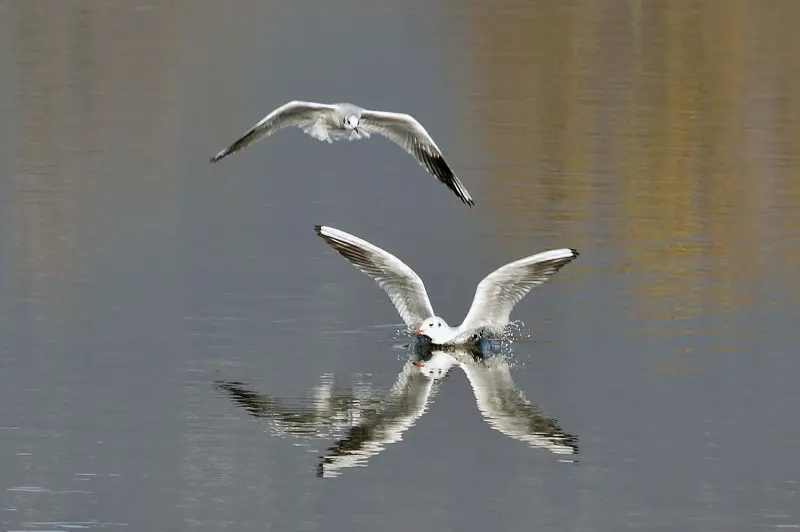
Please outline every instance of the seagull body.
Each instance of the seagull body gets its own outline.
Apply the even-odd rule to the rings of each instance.
[[[319,140],[331,143],[338,140],[367,138],[376,133],[384,136],[415,157],[422,166],[458,196],[467,205],[472,206],[474,202],[469,193],[450,168],[437,145],[422,125],[409,114],[368,110],[350,103],[325,104],[313,102],[291,101],[275,109],[228,147],[222,150],[211,159],[212,164],[241,149],[284,128],[292,126],[301,128],[307,134]]]
[[[454,345],[474,343],[481,334],[500,335],[508,322],[514,306],[533,288],[545,282],[561,268],[579,255],[576,250],[568,248],[556,249],[529,256],[505,265],[486,276],[479,284],[471,306],[463,322],[457,327],[452,327],[434,313],[423,282],[413,270],[395,256],[360,238],[332,227],[317,225],[315,230],[328,244],[360,270],[374,279],[389,296],[407,326],[417,334],[427,336],[434,345]]]

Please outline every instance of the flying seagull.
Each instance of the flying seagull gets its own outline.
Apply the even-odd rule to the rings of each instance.
[[[214,163],[243,148],[286,127],[295,126],[316,139],[330,143],[338,140],[367,138],[376,133],[384,136],[415,157],[422,166],[458,196],[465,203],[470,206],[474,205],[473,199],[446,162],[440,149],[422,125],[409,114],[368,110],[349,103],[326,104],[301,101],[291,101],[275,109],[232,144],[215,155],[209,162]]]
[[[472,304],[466,317],[458,327],[452,327],[434,313],[422,280],[412,269],[392,254],[366,241],[340,230],[331,227],[316,225],[315,232],[357,268],[374,279],[388,295],[405,323],[417,334],[426,336],[436,345],[473,343],[481,333],[500,334],[507,324],[513,308],[530,290],[546,281],[562,267],[576,258],[580,254],[574,249],[565,248],[552,250],[529,256],[505,265],[486,276],[478,285]]]

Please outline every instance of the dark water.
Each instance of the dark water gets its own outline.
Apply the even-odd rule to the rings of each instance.
[[[800,356],[800,282],[800,3],[753,0],[654,2],[640,1],[346,2],[175,1],[169,2],[0,0],[0,521],[4,530],[124,529],[129,530],[659,530],[744,531],[800,528]],[[457,366],[434,383],[408,361],[398,316],[383,292],[326,246],[312,231],[318,222],[353,232],[397,254],[423,276],[437,312],[454,324],[462,320],[480,277],[505,262],[554,247],[578,247],[582,256],[519,304],[512,316],[526,323],[508,368],[482,380]],[[207,160],[272,108],[295,97],[410,112],[425,123],[478,204],[469,210],[397,147],[381,139],[324,145],[295,130],[285,132],[211,167]],[[406,424],[400,439],[331,477],[318,477],[320,457],[394,428],[377,414],[388,411]],[[519,431],[552,435],[580,450],[565,456],[502,432],[480,402],[513,408]],[[301,428],[243,409],[230,384],[300,423]],[[403,370],[407,395],[390,395]]]

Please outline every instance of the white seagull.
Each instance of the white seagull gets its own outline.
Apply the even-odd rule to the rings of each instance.
[[[381,134],[415,157],[422,166],[458,196],[465,203],[470,206],[474,205],[473,199],[446,162],[440,149],[422,125],[409,114],[368,110],[349,103],[326,104],[301,101],[290,101],[271,112],[231,145],[213,156],[210,162],[214,163],[243,148],[286,127],[295,126],[316,139],[330,143],[346,138],[350,140],[370,137],[373,133]]]
[[[392,254],[364,240],[332,227],[316,225],[314,230],[330,245],[357,268],[374,279],[389,296],[405,323],[417,334],[427,336],[434,345],[463,344],[473,343],[481,333],[500,334],[508,323],[512,309],[530,290],[546,281],[562,267],[576,258],[580,254],[574,249],[565,248],[552,250],[529,256],[505,265],[486,276],[478,285],[472,304],[466,317],[458,327],[452,327],[434,313],[422,280],[412,269]]]

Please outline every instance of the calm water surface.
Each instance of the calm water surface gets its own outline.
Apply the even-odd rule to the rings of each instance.
[[[129,530],[572,530],[579,531],[658,530],[745,531],[800,528],[800,356],[800,282],[800,3],[749,0],[497,2],[285,2],[182,0],[171,2],[0,0],[0,456],[0,522],[4,530],[124,529]],[[582,256],[520,303],[512,316],[525,322],[505,366],[435,365],[420,369],[409,362],[399,318],[384,293],[313,234],[318,222],[353,232],[397,254],[426,280],[435,309],[452,324],[462,320],[480,277],[506,262],[554,247],[578,247]],[[478,203],[469,210],[402,151],[383,139],[324,145],[293,129],[211,167],[207,160],[275,106],[294,98],[342,102],[413,113],[424,123]]]

